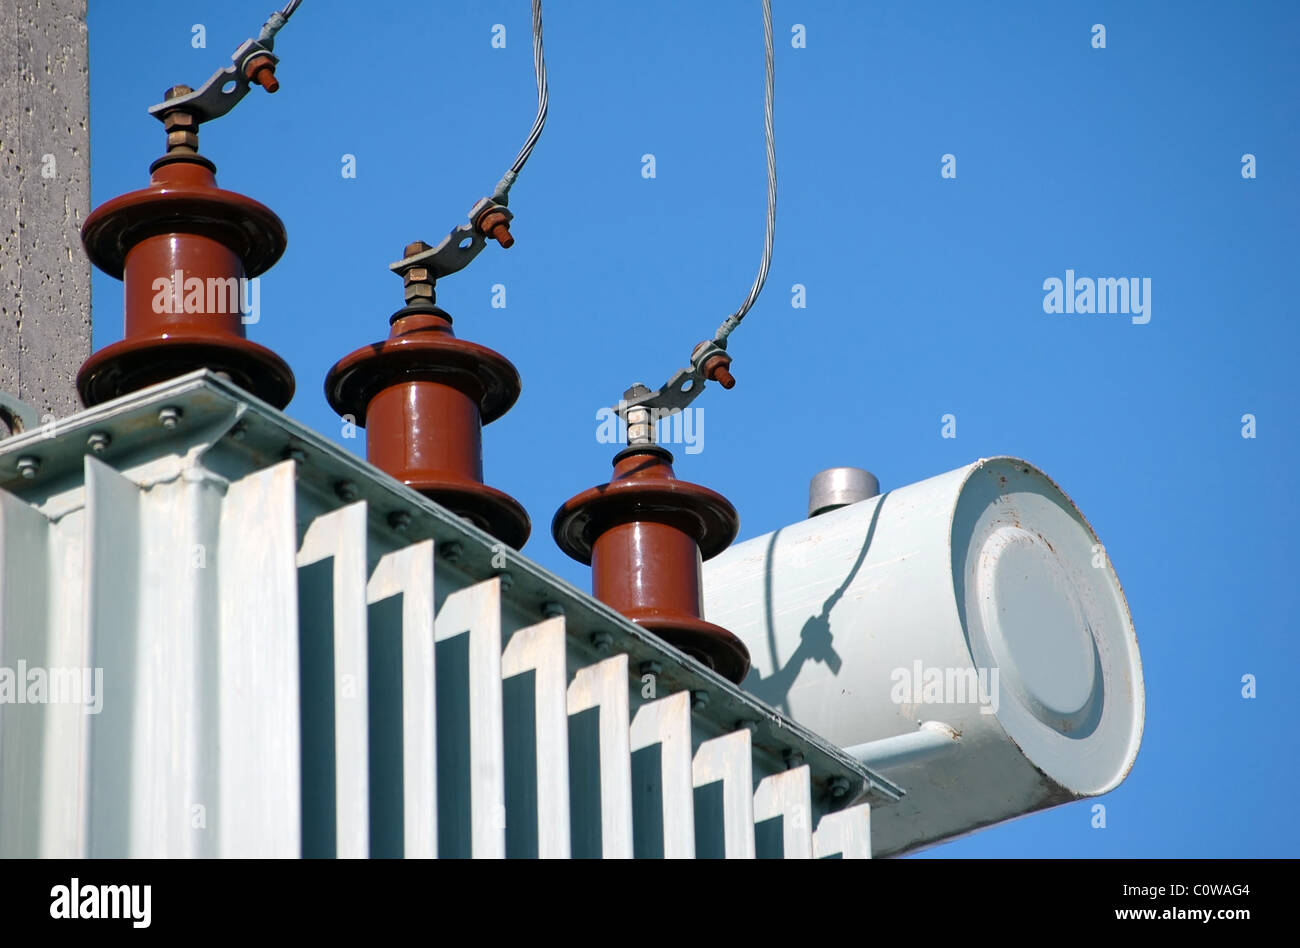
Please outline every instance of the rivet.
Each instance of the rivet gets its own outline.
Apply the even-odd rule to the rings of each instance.
[[[247,433],[247,424],[242,421],[236,424],[229,432],[231,438],[235,440],[243,440]]]
[[[345,480],[336,483],[334,488],[337,496],[345,502],[353,502],[359,497],[360,493],[356,483]]]
[[[158,414],[158,419],[164,428],[172,429],[176,427],[182,418],[183,413],[181,409],[173,406],[169,406],[161,409]]]
[[[837,799],[845,796],[849,791],[849,783],[844,777],[834,777],[828,784],[832,796]]]
[[[564,615],[564,608],[560,603],[553,601],[547,601],[542,604],[541,608],[541,612],[544,617],[551,618],[560,617]]]
[[[758,729],[758,725],[756,721],[750,720],[738,720],[735,724],[733,728],[734,731],[738,731],[743,729],[748,730],[753,734],[756,734]]]
[[[698,690],[691,692],[691,702],[692,710],[701,711],[708,707],[709,701],[709,695],[707,691]]]
[[[397,532],[404,532],[409,528],[411,521],[409,513],[400,510],[391,512],[388,516],[387,520],[390,527]]]
[[[304,451],[295,447],[291,447],[285,450],[285,458],[293,461],[300,466],[306,463],[306,455]]]
[[[609,632],[601,630],[592,634],[590,640],[592,644],[597,650],[602,651],[608,650],[613,645],[613,639]]]
[[[41,461],[38,457],[30,456],[25,456],[17,459],[16,464],[17,470],[22,477],[26,479],[31,479],[35,478],[41,465]]]
[[[787,769],[794,769],[804,764],[804,755],[800,752],[790,748],[786,748],[783,753],[783,758]]]
[[[87,446],[90,451],[95,454],[101,454],[108,448],[111,443],[111,437],[108,433],[102,432],[92,432],[87,439]]]
[[[650,660],[646,660],[640,663],[639,670],[641,675],[648,675],[657,676],[662,673],[662,665],[658,661]]]
[[[439,552],[442,557],[449,562],[454,563],[460,559],[462,554],[462,544],[457,541],[449,541],[438,546]]]
[[[514,578],[512,574],[506,570],[495,574],[500,583],[501,590],[504,592],[509,590],[513,587]]]

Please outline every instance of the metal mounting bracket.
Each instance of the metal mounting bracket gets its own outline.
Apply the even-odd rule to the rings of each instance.
[[[246,72],[246,66],[255,57],[265,58],[272,67],[280,61],[272,54],[275,34],[282,28],[302,0],[290,0],[283,9],[272,13],[262,28],[257,39],[246,39],[232,56],[232,64],[217,71],[199,89],[164,101],[148,108],[148,113],[161,121],[168,112],[183,109],[193,114],[198,122],[204,123],[226,115],[247,93],[253,81]]]

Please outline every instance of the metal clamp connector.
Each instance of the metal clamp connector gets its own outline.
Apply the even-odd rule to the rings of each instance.
[[[702,392],[707,381],[716,381],[727,389],[734,387],[736,381],[729,371],[731,356],[714,341],[705,340],[697,344],[692,353],[690,366],[679,370],[658,390],[645,389],[644,394],[635,394],[631,388],[614,411],[627,422],[629,410],[645,408],[671,412],[684,409]]]
[[[428,272],[428,278],[432,282],[463,269],[482,251],[489,236],[499,241],[503,247],[510,247],[514,242],[507,226],[514,216],[508,209],[485,197],[476,202],[468,216],[469,222],[457,226],[435,246],[420,244],[424,249],[413,252],[408,246],[408,256],[389,265],[392,271],[401,275],[414,268],[425,268]]]
[[[197,90],[171,97],[149,108],[149,114],[164,121],[168,113],[182,110],[192,115],[198,123],[211,121],[228,113],[248,92],[254,82],[273,94],[280,87],[274,71],[279,59],[273,55],[274,37],[300,4],[302,0],[290,0],[283,9],[273,13],[263,26],[257,39],[245,40],[232,56],[232,63],[216,72]]]

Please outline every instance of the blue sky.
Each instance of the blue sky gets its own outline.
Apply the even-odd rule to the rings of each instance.
[[[1299,667],[1295,533],[1297,274],[1300,220],[1300,5],[1289,3],[884,3],[775,0],[777,146],[780,189],[775,255],[766,292],[730,344],[738,387],[705,391],[702,452],[678,455],[677,474],[725,493],[741,512],[743,540],[803,518],[808,477],[831,464],[867,466],[888,490],[1003,452],[1035,462],[1073,497],[1105,543],[1127,594],[1141,646],[1147,692],[1145,740],[1130,779],[1107,798],[1107,828],[1092,829],[1087,801],[991,829],[931,851],[940,856],[1297,856],[1295,687],[1285,670]],[[658,386],[744,297],[758,262],[763,222],[761,19],[757,0],[634,3],[552,0],[544,8],[552,117],[511,198],[516,246],[489,246],[469,268],[440,282],[437,300],[455,316],[457,333],[508,355],[525,380],[519,405],[485,431],[486,481],[520,499],[534,520],[526,555],[585,589],[588,573],[553,546],[548,522],[561,501],[608,476],[611,447],[596,440],[596,412],[636,380]],[[289,359],[299,383],[288,413],[359,452],[323,399],[323,375],[341,355],[384,336],[402,286],[386,267],[412,239],[439,240],[496,182],[525,138],[535,106],[526,0],[307,1],[278,39],[280,92],[253,91],[231,114],[202,129],[202,150],[218,164],[220,185],[263,200],[287,223],[289,251],[261,281],[261,320],[249,335]],[[201,84],[267,16],[273,0],[90,0],[92,203],[144,185],[164,137],[147,110],[172,83]],[[1043,282],[1070,269],[1080,276],[1150,278],[1150,317],[1045,314]],[[95,273],[95,348],[121,338],[121,284]],[[939,436],[944,413],[957,416],[957,438]],[[1242,675],[1257,675],[1258,697],[1241,697]],[[492,285],[507,287],[506,308],[490,307]],[[957,177],[940,177],[942,155],[955,155]],[[341,177],[342,155],[356,156],[356,179]],[[793,284],[806,286],[806,309],[791,307]],[[491,47],[493,24],[506,25],[506,48]],[[1257,178],[1242,178],[1242,155],[1255,155]],[[1256,415],[1256,438],[1242,438],[1243,414]],[[804,24],[807,48],[791,47],[793,24]],[[642,155],[655,155],[656,178],[642,177]],[[206,27],[206,49],[192,47],[193,25]],[[1106,26],[1106,48],[1091,46],[1095,23]]]

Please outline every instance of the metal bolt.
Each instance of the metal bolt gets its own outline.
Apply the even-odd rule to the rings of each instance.
[[[499,581],[503,592],[510,590],[513,586],[514,578],[512,574],[506,570],[495,574]]]
[[[300,466],[306,463],[306,453],[301,448],[292,447],[286,450],[285,454],[285,458],[293,461]]]
[[[699,711],[706,709],[709,703],[709,696],[708,692],[701,690],[691,691],[691,702],[692,710]]]
[[[420,299],[425,299],[431,302],[436,301],[436,295],[434,286],[429,283],[410,283],[404,287],[404,296],[405,300],[408,304]]]
[[[189,130],[175,130],[167,132],[167,148],[168,152],[180,149],[186,149],[197,152],[199,142],[197,133]]]
[[[337,483],[334,488],[337,496],[342,500],[349,503],[355,501],[360,495],[359,489],[354,482],[344,480]]]
[[[92,453],[97,454],[101,454],[108,448],[111,443],[111,437],[108,433],[102,432],[92,432],[87,439],[87,446]]]
[[[564,613],[564,609],[562,605],[557,602],[551,601],[542,603],[541,612],[544,617],[551,618],[563,617]]]
[[[651,660],[647,660],[640,663],[639,670],[641,675],[650,675],[657,676],[662,673],[662,665],[657,661]]]
[[[158,419],[164,428],[171,429],[176,427],[179,423],[182,417],[183,413],[181,409],[173,406],[169,406],[161,409],[158,414]]]
[[[187,112],[183,109],[178,109],[174,112],[169,112],[162,116],[162,127],[169,131],[199,131],[199,121],[192,112]]]
[[[274,93],[279,89],[279,84],[274,74],[275,65],[271,58],[265,55],[258,55],[249,60],[245,67],[245,74],[251,81],[264,87],[268,93]]]
[[[756,721],[750,720],[738,720],[733,727],[734,732],[744,729],[749,730],[752,734],[756,734],[758,729],[758,725]]]
[[[728,369],[732,359],[725,355],[715,355],[706,361],[703,367],[703,372],[706,378],[718,382],[725,389],[730,389],[734,387],[736,381]]]
[[[832,797],[838,799],[843,797],[849,793],[849,783],[844,777],[836,777],[831,779],[828,784]]]
[[[651,412],[647,407],[638,406],[626,409],[627,439],[629,445],[655,444],[655,430]],[[624,392],[624,400],[628,401],[649,394],[651,389],[641,383],[636,383]]]
[[[404,532],[409,528],[411,521],[410,515],[404,511],[393,511],[388,515],[387,522],[392,529],[400,533]]]
[[[31,479],[35,478],[41,465],[40,458],[32,456],[25,456],[17,459],[16,466],[18,473],[25,479]]]
[[[162,120],[166,132],[179,131],[188,131],[197,132],[199,123],[193,113],[180,109],[166,113]]]
[[[590,640],[593,646],[599,651],[605,651],[612,647],[613,639],[609,632],[601,630],[592,634]]]
[[[492,209],[483,213],[480,217],[477,224],[479,230],[489,237],[498,241],[503,248],[508,248],[513,245],[514,239],[509,230],[509,220],[506,214],[498,209]]]
[[[436,301],[435,280],[430,268],[426,266],[414,266],[406,270],[403,275],[405,301],[410,304],[420,300],[426,300],[431,303]],[[405,257],[409,257],[425,252],[431,247],[423,241],[415,241],[405,246]]]
[[[462,553],[462,544],[457,541],[449,541],[439,546],[440,555],[449,562],[454,563],[460,560]]]
[[[783,751],[783,758],[787,769],[794,769],[804,764],[804,755],[800,752],[792,748],[788,748]]]

